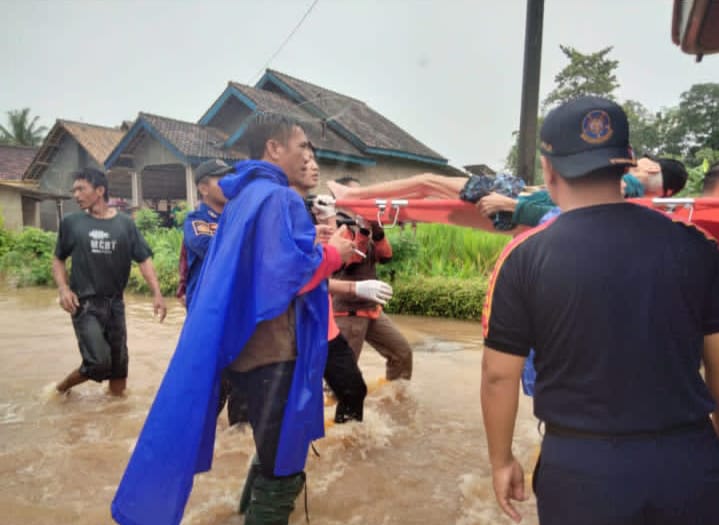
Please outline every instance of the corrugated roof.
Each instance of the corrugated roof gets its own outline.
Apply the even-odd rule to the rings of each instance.
[[[35,147],[10,145],[0,144],[0,180],[20,180],[27,169],[29,167],[39,148]]]
[[[271,74],[299,94],[303,102],[313,105],[322,112],[324,118],[333,120],[362,141],[367,147],[391,150],[442,160],[446,159],[413,137],[408,133],[360,100],[330,90],[271,69],[267,69],[267,73]]]

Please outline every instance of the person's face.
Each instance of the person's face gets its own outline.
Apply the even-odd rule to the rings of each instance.
[[[304,173],[305,166],[310,160],[311,149],[307,138],[304,131],[300,127],[295,126],[290,134],[285,145],[277,141],[273,148],[274,152],[275,162],[283,171],[288,177],[289,184],[296,187],[300,187]]]
[[[204,202],[214,208],[222,209],[224,206],[227,200],[222,191],[218,183],[221,177],[205,177],[198,185],[198,190],[200,193]]]
[[[74,180],[72,190],[73,196],[81,210],[86,210],[91,208],[104,198],[104,188],[100,187],[94,188],[89,181],[82,179]]]
[[[629,168],[629,173],[637,178],[644,188],[646,196],[659,196],[663,194],[663,180],[660,166],[657,162],[645,157],[638,160],[637,166]]]
[[[300,181],[298,187],[301,191],[308,192],[318,186],[320,173],[318,164],[315,157],[310,148],[309,160],[305,165],[303,169],[303,173]]]

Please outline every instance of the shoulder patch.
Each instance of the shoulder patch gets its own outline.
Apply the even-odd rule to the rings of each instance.
[[[215,223],[199,220],[193,220],[191,224],[195,235],[205,235],[214,236],[217,228],[217,223]]]

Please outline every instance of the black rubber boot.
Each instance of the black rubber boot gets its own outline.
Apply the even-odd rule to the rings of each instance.
[[[252,489],[250,501],[245,514],[245,525],[287,525],[290,515],[294,509],[294,503],[305,484],[305,474],[302,472],[293,476],[269,479],[260,474],[256,476]]]
[[[258,456],[254,455],[250,466],[242,492],[238,508],[238,513],[243,514],[246,512],[250,502],[252,489],[256,478],[260,472],[260,464]]]

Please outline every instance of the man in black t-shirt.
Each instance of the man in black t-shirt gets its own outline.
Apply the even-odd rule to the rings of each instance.
[[[59,300],[61,307],[71,314],[82,358],[82,365],[57,385],[57,391],[64,393],[74,386],[90,379],[97,381],[109,380],[110,392],[114,395],[121,395],[126,386],[128,360],[123,293],[128,281],[132,261],[139,263],[140,270],[152,292],[154,312],[163,320],[166,314],[166,309],[151,259],[152,252],[130,217],[108,207],[107,180],[105,174],[92,168],[74,174],[73,195],[83,212],[71,214],[64,218],[60,225],[53,264],[53,275],[59,290]],[[65,261],[69,257],[73,260],[69,285],[67,279]]]
[[[515,239],[501,255],[490,282],[483,322],[485,341],[481,395],[495,493],[501,508],[517,522],[521,518],[510,500],[525,500],[523,469],[512,454],[512,438],[522,366],[530,348],[536,348],[535,415],[545,423],[546,433],[533,480],[541,525],[613,525],[654,524],[677,525],[719,523],[719,295],[719,253],[716,242],[688,224],[674,221],[657,211],[622,201],[619,178],[633,161],[626,115],[616,103],[596,97],[582,97],[560,106],[547,116],[541,130],[542,163],[545,181],[552,198],[564,212],[558,218]],[[699,373],[703,361],[705,378]]]

